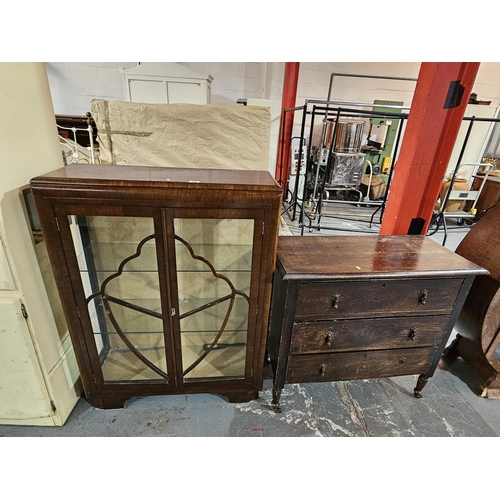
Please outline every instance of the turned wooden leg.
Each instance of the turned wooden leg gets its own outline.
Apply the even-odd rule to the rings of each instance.
[[[427,383],[429,379],[423,374],[421,374],[418,379],[416,386],[414,389],[414,394],[416,398],[420,398],[422,397],[421,392],[423,390]]]
[[[279,413],[281,413],[281,408],[279,404],[279,402],[281,394],[281,389],[273,389],[272,393],[273,395],[272,402],[271,402],[274,412]]]

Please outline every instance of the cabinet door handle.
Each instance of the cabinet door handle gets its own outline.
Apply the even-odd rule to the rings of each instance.
[[[401,365],[402,364],[408,359],[405,357],[401,357],[399,361],[400,361]]]
[[[340,300],[341,296],[340,294],[334,294],[336,295],[332,296],[332,306],[334,309],[338,309],[338,304]]]
[[[325,376],[326,368],[326,363],[321,363],[319,367],[319,371],[321,376]]]
[[[410,327],[408,337],[411,341],[414,341],[416,336],[416,328],[414,327]]]
[[[331,341],[333,337],[333,336],[331,332],[330,332],[326,334],[325,339],[325,343],[328,347],[329,346],[331,345]]]
[[[428,297],[428,291],[426,290],[424,290],[420,292],[419,300],[419,304],[421,305],[425,305]]]

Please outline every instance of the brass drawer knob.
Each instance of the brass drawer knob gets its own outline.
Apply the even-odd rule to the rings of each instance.
[[[325,376],[326,368],[326,363],[321,363],[319,367],[319,371],[321,376]]]
[[[419,300],[418,300],[420,305],[425,305],[428,297],[428,291],[426,290],[424,290],[420,292]]]
[[[331,343],[333,336],[331,332],[330,332],[326,334],[325,339],[325,343],[327,346],[331,346]]]
[[[332,296],[332,306],[334,309],[338,309],[338,306],[341,296],[340,294],[334,294],[336,295]]]
[[[416,333],[416,328],[414,327],[410,327],[408,337],[411,341],[415,341]]]

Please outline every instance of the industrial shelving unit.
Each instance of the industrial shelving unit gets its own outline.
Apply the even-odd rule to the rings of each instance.
[[[328,185],[327,179],[331,176],[332,163],[331,159],[335,153],[335,144],[341,120],[348,120],[359,119],[364,120],[375,117],[399,121],[392,155],[393,159],[398,151],[407,114],[400,112],[401,106],[366,103],[351,103],[334,101],[306,100],[303,106],[284,110],[284,114],[298,111],[302,112],[300,139],[306,143],[306,159],[305,180],[302,193],[296,192],[290,193],[289,202],[285,204],[283,213],[287,213],[293,221],[299,211],[299,223],[302,233],[306,224],[304,219],[308,219],[307,227],[311,231],[315,229],[325,229],[348,230],[321,224],[321,218],[343,218],[323,212],[323,205],[340,204],[354,204],[351,200],[323,200],[323,194],[325,190],[338,191],[359,191],[352,183],[344,187],[340,184],[336,185]],[[328,148],[319,148],[313,145],[313,130],[319,116],[323,122],[323,129],[320,144],[324,141],[328,123],[333,129],[331,139]],[[383,199],[375,201],[371,200],[362,200],[360,196],[353,202],[376,208],[370,216],[370,228],[378,212],[381,222],[387,200],[388,190],[386,189]],[[392,171],[392,165],[389,169],[387,186],[391,185]],[[305,138],[306,122],[309,117],[309,132],[308,139]],[[299,150],[298,163],[302,161],[302,150]],[[375,106],[380,109],[376,111],[360,108],[369,108]],[[279,182],[287,189],[286,182],[282,178]],[[310,205],[311,211],[306,211],[306,205]],[[362,168],[364,172],[365,163],[371,164],[365,161]],[[387,110],[381,112],[380,107]]]

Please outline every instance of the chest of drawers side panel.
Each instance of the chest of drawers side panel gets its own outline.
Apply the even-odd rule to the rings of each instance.
[[[441,356],[444,350],[461,311],[475,278],[475,275],[468,275],[463,279],[462,286],[446,327],[439,345],[434,359],[426,377],[432,376],[437,367]]]
[[[268,352],[274,376],[273,381],[273,386],[283,388],[285,381],[286,365],[290,348],[291,335],[293,324],[297,292],[297,283],[284,280],[278,268],[274,273],[273,290],[269,325],[268,344]]]

